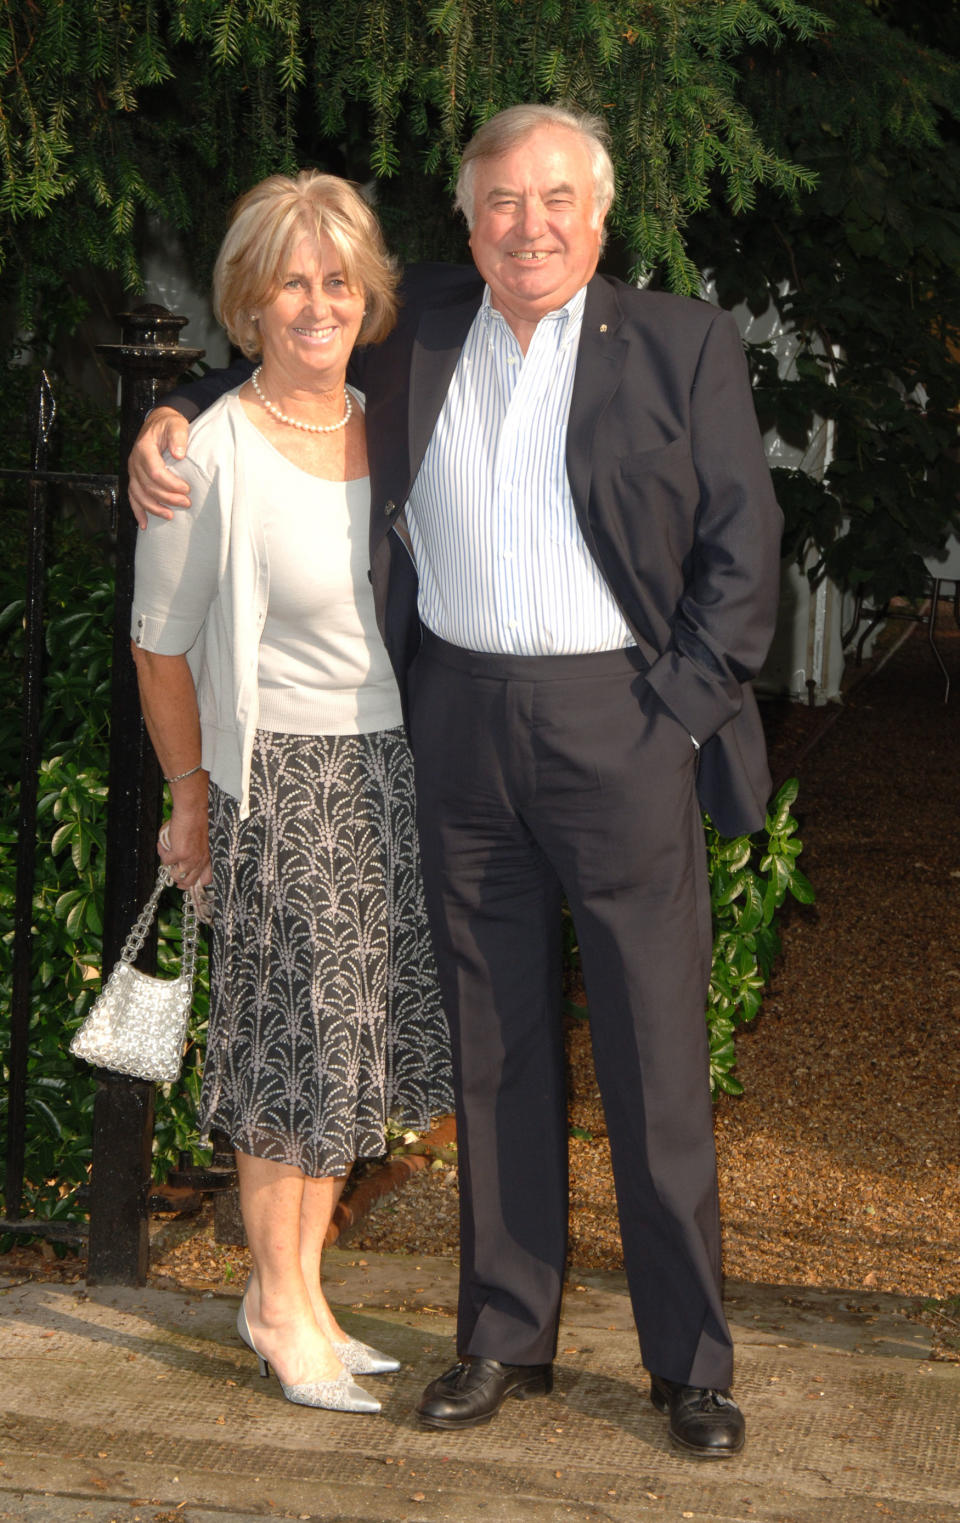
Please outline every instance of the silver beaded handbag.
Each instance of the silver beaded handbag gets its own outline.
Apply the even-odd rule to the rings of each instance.
[[[163,888],[175,882],[165,867],[160,868],[155,888],[127,938],[119,959],[91,1010],[70,1043],[70,1052],[92,1064],[134,1077],[157,1082],[173,1082],[179,1077],[192,1000],[197,939],[197,914],[193,895],[183,893],[182,950],[181,974],[176,979],[160,979],[132,966],[151,928]]]

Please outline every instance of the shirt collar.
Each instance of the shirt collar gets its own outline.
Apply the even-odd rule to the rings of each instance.
[[[538,322],[543,323],[560,323],[557,341],[558,348],[564,348],[577,337],[580,330],[585,304],[587,288],[585,284],[562,306],[545,314]],[[482,321],[488,325],[488,329],[499,325],[508,326],[503,317],[492,305],[490,287],[485,284],[479,315]]]

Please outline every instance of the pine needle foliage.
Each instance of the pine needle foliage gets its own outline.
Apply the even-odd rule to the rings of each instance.
[[[922,555],[942,542],[955,501],[954,424],[960,256],[960,40],[954,0],[608,0],[64,0],[44,5],[0,0],[0,357],[26,338],[38,359],[82,320],[94,279],[112,280],[114,292],[139,290],[147,213],[178,229],[204,289],[231,200],[265,174],[312,163],[371,185],[392,246],[403,258],[467,258],[464,230],[450,212],[450,190],[463,144],[478,124],[508,104],[531,99],[568,101],[602,115],[610,126],[618,178],[608,268],[694,293],[706,268],[715,272],[723,304],[774,305],[803,340],[795,375],[780,377],[770,355],[754,355],[763,411],[787,439],[803,443],[822,417],[836,420],[837,452],[826,482],[792,471],[780,483],[793,551],[815,550],[816,568],[877,598],[922,587]]]
[[[137,290],[143,214],[156,211],[187,235],[205,273],[231,199],[262,175],[314,161],[358,178],[393,182],[385,203],[437,219],[464,141],[479,123],[506,105],[529,99],[563,99],[601,113],[610,123],[621,187],[614,222],[631,269],[640,276],[659,266],[674,289],[695,290],[699,278],[683,243],[685,221],[715,197],[735,212],[753,205],[758,185],[793,194],[811,184],[811,175],[759,135],[742,99],[737,63],[747,49],[775,49],[787,39],[813,38],[824,26],[815,9],[796,0],[445,0],[423,6],[411,0],[61,0],[44,6],[4,0],[0,22],[0,258],[4,295],[39,342],[73,314],[49,289],[79,267],[113,271],[130,291]],[[424,229],[409,228],[409,247],[418,249]]]

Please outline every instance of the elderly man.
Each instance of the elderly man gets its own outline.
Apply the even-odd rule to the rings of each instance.
[[[560,903],[567,896],[580,946],[596,1065],[610,1137],[627,1279],[654,1406],[669,1415],[672,1440],[695,1456],[726,1457],[743,1448],[744,1419],[730,1396],[732,1349],[721,1298],[719,1214],[704,1009],[711,957],[711,923],[700,805],[729,834],[759,827],[769,786],[763,738],[749,681],[764,659],[775,617],[781,524],[756,426],[741,343],[733,319],[708,304],[634,289],[596,273],[614,181],[601,122],[548,106],[516,106],[487,122],[464,151],[458,190],[477,270],[432,265],[408,271],[401,323],[384,345],[361,356],[357,378],[366,390],[372,497],[371,561],[381,628],[406,698],[416,761],[419,826],[433,933],[455,1052],[461,1205],[461,1274],[457,1364],[427,1387],[417,1410],[424,1424],[451,1430],[487,1422],[506,1399],[550,1392],[567,1243],[567,1117],[560,1011]],[[139,509],[183,502],[155,450],[182,437],[182,419],[161,408],[131,462],[131,495]]]

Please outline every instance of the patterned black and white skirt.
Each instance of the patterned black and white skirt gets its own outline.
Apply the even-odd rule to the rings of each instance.
[[[309,1176],[346,1175],[355,1159],[383,1155],[387,1119],[418,1128],[453,1108],[448,1032],[440,1001],[424,902],[416,839],[412,758],[402,729],[367,734],[305,737],[257,731],[253,756],[249,817],[240,821],[238,802],[211,783],[210,815],[215,904],[212,946],[210,1017],[201,1102],[201,1132],[221,1128],[244,1153],[299,1167]]]

